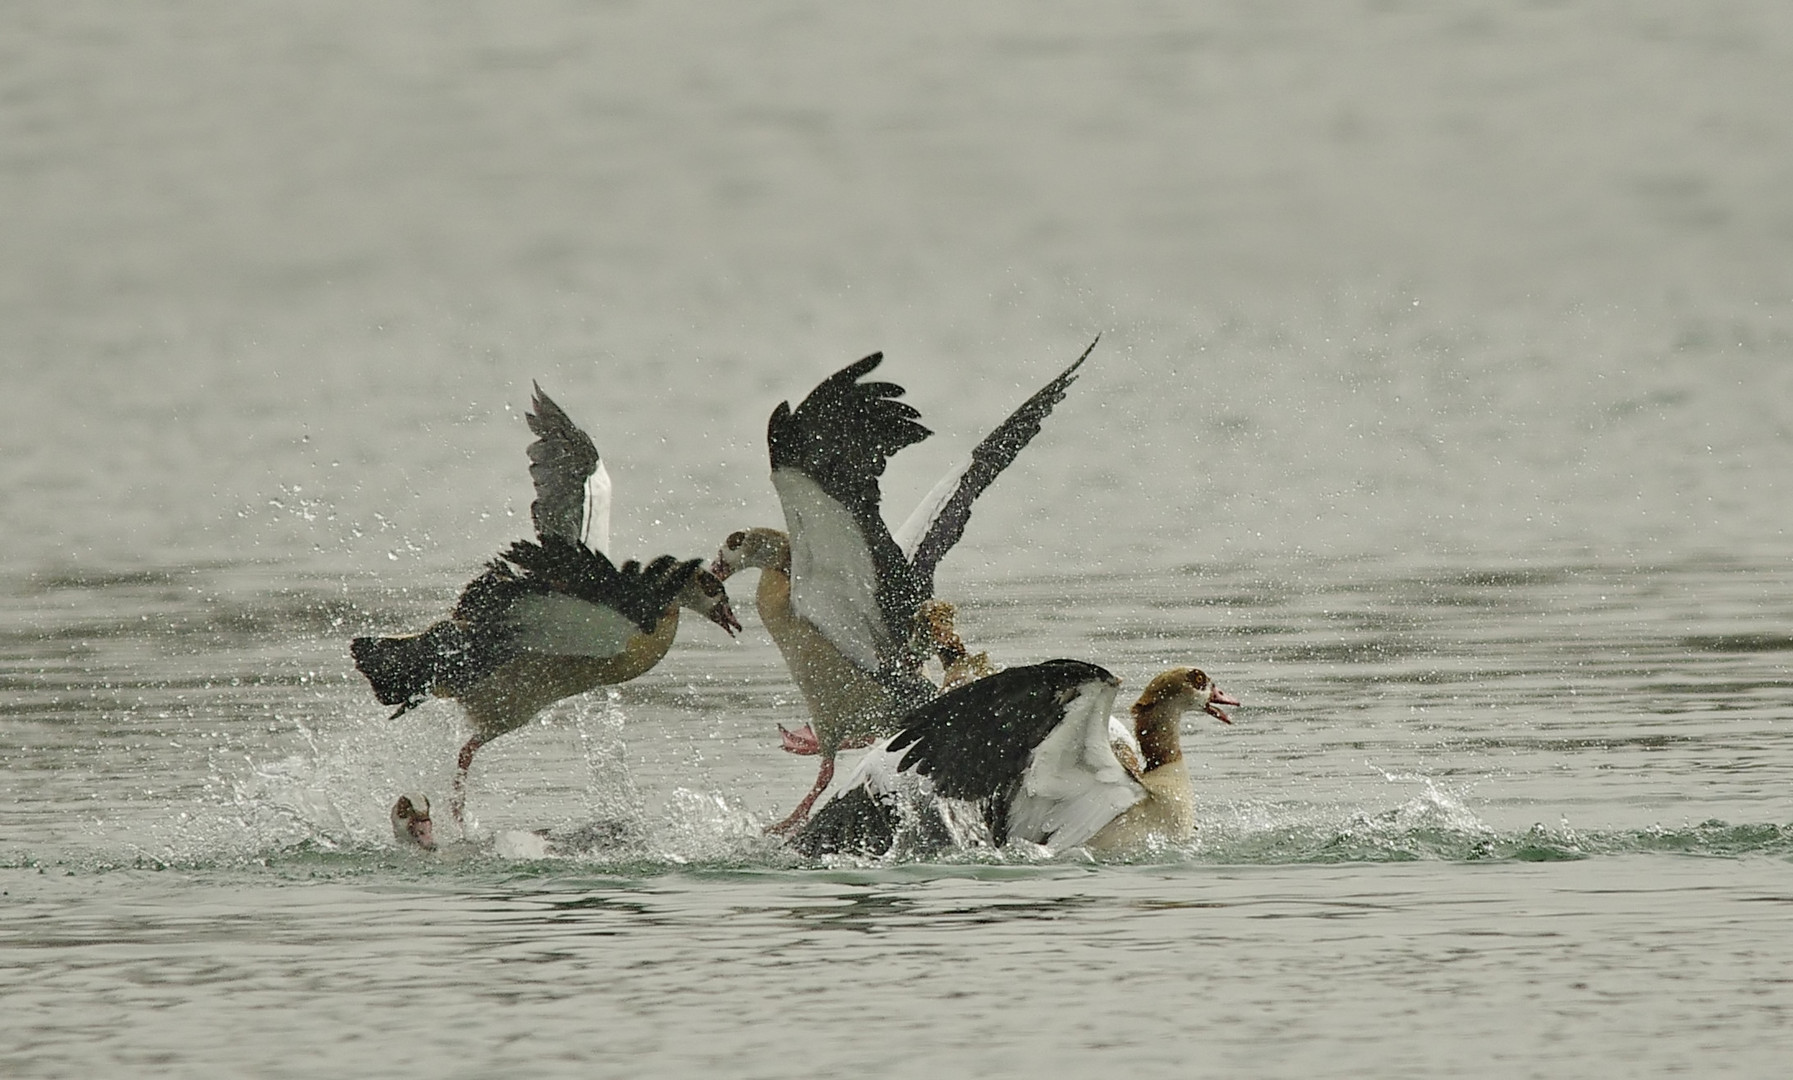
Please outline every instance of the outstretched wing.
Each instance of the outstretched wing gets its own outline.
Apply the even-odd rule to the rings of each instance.
[[[858,381],[881,362],[882,353],[874,353],[826,378],[793,410],[787,401],[775,408],[767,427],[773,482],[784,510],[791,542],[792,607],[860,668],[875,674],[906,640],[919,594],[906,561],[881,517],[879,480],[890,455],[930,435],[913,407],[897,400],[905,391],[895,383]]]
[[[897,544],[912,567],[914,578],[923,599],[933,596],[934,573],[941,559],[963,535],[974,501],[1041,430],[1042,422],[1064,397],[1078,370],[1099,342],[1099,336],[1071,366],[1033,395],[980,443],[967,459],[942,478],[895,533]]]
[[[907,748],[900,766],[929,778],[938,792],[946,797],[983,801],[993,841],[1000,845],[1011,835],[1039,843],[1052,843],[1059,832],[1079,832],[1118,797],[1103,790],[1116,780],[1108,771],[1133,788],[1124,805],[1138,801],[1140,791],[1107,748],[1107,717],[1119,681],[1102,667],[1075,660],[1055,660],[1007,669],[955,689],[910,712],[889,744],[892,751]],[[1083,842],[1118,811],[1111,811],[1088,833],[1062,846]],[[1097,730],[1106,761],[1097,754],[1089,730]]]
[[[1063,721],[1036,747],[1020,781],[1009,797],[1007,809],[1008,834],[1060,851],[1083,844],[1117,816],[1143,799],[1147,793],[1117,756],[1108,721],[1117,691],[1111,684],[1086,684],[1067,704]]]
[[[537,438],[527,449],[536,497],[530,508],[537,535],[544,540],[551,535],[585,544],[604,552],[609,547],[611,481],[593,442],[536,383],[530,412],[524,418]]]
[[[604,555],[558,535],[549,534],[538,544],[519,540],[465,589],[454,613],[457,620],[475,627],[490,627],[497,638],[489,647],[505,656],[520,653],[606,657],[621,653],[635,634],[651,632],[686,583],[701,568],[701,560],[680,561],[663,555],[645,566],[632,560],[617,568]]]

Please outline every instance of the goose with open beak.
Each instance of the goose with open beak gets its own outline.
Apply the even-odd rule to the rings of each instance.
[[[645,564],[632,560],[616,566],[601,549],[608,539],[609,482],[593,442],[537,385],[528,424],[538,437],[528,450],[536,496],[531,512],[538,538],[515,542],[465,588],[449,617],[414,635],[354,638],[350,653],[382,704],[399,706],[394,718],[434,696],[458,700],[474,731],[459,753],[451,806],[456,822],[462,821],[467,773],[478,747],[525,724],[547,705],[598,687],[626,682],[649,671],[666,655],[676,635],[681,608],[693,610],[733,635],[740,630],[722,582],[696,559],[680,561],[666,554]],[[595,529],[597,547],[586,541]]]
[[[808,854],[836,852],[882,855],[905,829],[921,838],[948,837],[964,845],[966,832],[953,803],[969,804],[995,847],[1016,839],[1038,845],[1053,854],[1074,848],[1110,853],[1187,840],[1194,833],[1193,791],[1180,744],[1179,723],[1186,711],[1198,710],[1228,725],[1232,719],[1220,706],[1239,704],[1199,669],[1178,666],[1150,680],[1129,712],[1131,742],[1115,739],[1109,719],[1120,681],[1100,666],[1077,660],[1056,660],[1000,671],[942,695],[905,716],[898,733],[876,746],[794,837],[792,846]]]
[[[871,354],[826,378],[793,410],[787,401],[776,407],[767,426],[772,479],[784,512],[786,529],[756,528],[735,532],[726,539],[710,569],[720,579],[748,566],[761,570],[756,605],[808,707],[811,723],[796,731],[780,730],[784,750],[821,757],[816,782],[794,811],[770,831],[787,832],[803,820],[833,777],[836,754],[892,730],[903,714],[939,691],[920,671],[926,656],[913,642],[932,642],[949,665],[944,645],[916,620],[923,604],[933,598],[937,565],[963,534],[975,500],[1032,440],[1095,346],[1094,341],[1077,360],[1025,402],[944,477],[893,535],[882,518],[879,480],[891,455],[931,435],[896,383],[861,381],[882,362],[882,353]],[[950,627],[950,606],[945,620],[959,659],[965,651]]]

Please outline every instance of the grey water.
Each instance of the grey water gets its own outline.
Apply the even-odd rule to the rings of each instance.
[[[0,1073],[10,1076],[1379,1076],[1781,1076],[1793,1048],[1793,294],[1793,8],[1774,3],[819,4],[26,2],[0,9]],[[764,835],[814,776],[775,739],[803,710],[739,583],[740,641],[693,619],[661,666],[630,685],[568,701],[481,752],[465,839],[437,858],[396,848],[385,815],[401,791],[445,796],[462,720],[442,702],[389,721],[347,659],[350,635],[418,628],[529,521],[523,413],[533,378],[594,435],[616,482],[615,550],[705,556],[734,528],[779,522],[762,443],[770,409],[873,349],[937,435],[894,459],[883,488],[896,519],[1005,412],[1102,334],[1087,372],[1013,469],[986,493],[939,579],[969,641],[1006,665],[1065,655],[1102,662],[1135,688],[1166,665],[1197,663],[1244,703],[1233,726],[1186,721],[1201,826],[1193,842],[1107,862],[986,852],[933,861],[798,860]],[[529,844],[539,829],[598,840],[559,854]]]

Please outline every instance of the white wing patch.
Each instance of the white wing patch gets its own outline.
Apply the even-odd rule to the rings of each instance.
[[[937,810],[953,845],[961,850],[989,844],[989,832],[978,804],[965,800],[944,798],[937,793],[930,779],[912,771],[900,771],[900,763],[907,750],[891,751],[888,746],[895,736],[889,736],[873,744],[851,769],[839,774],[812,810],[812,818],[836,798],[861,787],[874,796],[881,798],[894,797],[913,810],[929,803]]]
[[[893,751],[889,749],[892,736],[875,742],[858,761],[835,781],[824,799],[819,802],[813,810],[818,811],[837,795],[863,786],[874,795],[896,794],[904,785],[927,781],[918,775],[899,771],[904,751]]]
[[[1128,775],[1111,748],[1109,716],[1118,689],[1099,679],[1078,686],[1075,697],[1067,704],[1064,718],[1034,750],[1008,814],[1010,837],[1045,845],[1055,852],[1082,845],[1111,820],[1147,796],[1145,790]]]
[[[1135,732],[1117,716],[1110,716],[1108,723],[1110,744],[1118,743],[1127,747],[1137,756],[1142,753]]]
[[[968,457],[943,476],[911,513],[893,536],[905,559],[912,561],[917,549],[943,508],[956,492],[963,478],[973,464],[973,460]]]
[[[637,625],[616,610],[559,593],[528,595],[514,602],[505,613],[506,621],[513,629],[512,643],[526,652],[546,655],[606,658],[622,653],[631,637],[641,632]]]
[[[812,478],[794,469],[774,469],[771,476],[784,510],[791,547],[791,599],[795,613],[815,626],[839,652],[864,671],[874,673],[880,669],[880,655],[890,644],[877,598],[875,563],[857,522],[841,504],[826,494]]]
[[[612,485],[607,469],[600,458],[593,475],[586,481],[586,508],[583,531],[581,539],[591,549],[608,555],[610,544]]]

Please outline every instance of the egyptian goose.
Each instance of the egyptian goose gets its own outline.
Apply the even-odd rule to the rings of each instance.
[[[1120,682],[1102,667],[1076,660],[1057,660],[997,672],[942,695],[905,716],[898,733],[874,748],[793,839],[793,846],[808,854],[839,852],[880,854],[905,833],[924,843],[944,835],[963,845],[966,832],[950,801],[969,802],[981,818],[990,842],[1000,847],[1012,838],[1040,845],[1052,854],[1076,847],[1095,852],[1127,851],[1155,842],[1181,843],[1194,833],[1193,794],[1177,731],[1182,713],[1195,708],[1231,724],[1221,705],[1239,705],[1200,670],[1180,666],[1152,679],[1130,710],[1137,754],[1113,734],[1109,715]]]
[[[395,718],[434,695],[460,701],[474,730],[458,756],[451,806],[456,822],[462,820],[467,772],[478,747],[523,725],[544,708],[566,697],[633,679],[656,666],[675,638],[681,608],[691,608],[732,635],[740,629],[721,581],[697,561],[661,556],[644,565],[632,559],[619,567],[583,540],[595,529],[600,549],[607,540],[609,484],[592,441],[537,387],[528,423],[539,439],[528,448],[537,499],[531,506],[538,541],[516,541],[464,589],[451,615],[419,633],[405,636],[354,638],[350,652],[381,703],[399,706]]]
[[[416,847],[428,851],[435,851],[437,847],[430,815],[430,804],[427,796],[415,793],[400,796],[389,814],[394,836],[401,847]]]
[[[836,753],[891,730],[901,714],[939,692],[922,674],[915,644],[918,609],[933,596],[937,564],[964,533],[974,501],[1032,440],[1095,346],[1094,341],[1076,361],[1018,408],[935,486],[894,535],[883,521],[879,480],[890,455],[931,435],[912,407],[897,400],[906,391],[895,383],[859,381],[882,362],[881,352],[865,357],[825,379],[793,410],[787,401],[775,408],[767,428],[772,480],[785,514],[787,529],[753,528],[728,536],[710,570],[720,579],[748,566],[761,569],[757,606],[807,704],[812,723],[795,732],[780,730],[784,750],[821,756],[816,783],[793,812],[770,830],[785,833],[802,821],[833,776]],[[966,652],[953,634],[960,659]]]

